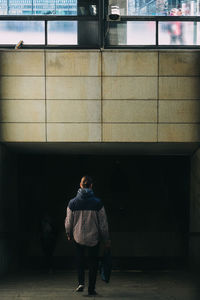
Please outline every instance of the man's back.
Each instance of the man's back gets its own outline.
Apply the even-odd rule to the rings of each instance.
[[[70,201],[67,210],[67,216],[65,226],[67,231],[72,234],[76,242],[82,245],[94,246],[98,243],[100,239],[100,234],[103,239],[108,239],[108,226],[104,208],[102,203],[99,199],[94,196],[92,189],[86,188],[82,188],[78,190],[77,196]]]

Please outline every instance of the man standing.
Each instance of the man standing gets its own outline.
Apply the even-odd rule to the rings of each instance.
[[[95,287],[98,267],[98,254],[99,244],[100,240],[103,240],[105,244],[105,247],[110,247],[110,241],[109,236],[107,219],[104,207],[100,199],[96,198],[92,189],[93,185],[92,179],[88,176],[84,176],[81,180],[80,184],[80,188],[78,191],[77,196],[70,201],[67,208],[67,215],[65,221],[65,227],[67,235],[68,240],[74,239],[75,244],[76,248],[77,262],[78,272],[78,286],[76,290],[77,292],[81,292],[84,290],[85,278],[84,266],[85,258],[85,251],[88,250],[89,278],[88,291],[88,295],[96,295]]]

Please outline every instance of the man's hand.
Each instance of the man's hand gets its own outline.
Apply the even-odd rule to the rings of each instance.
[[[105,248],[110,248],[111,246],[111,240],[107,240],[106,242],[105,240]]]
[[[67,237],[68,241],[71,241],[71,237],[67,232]]]

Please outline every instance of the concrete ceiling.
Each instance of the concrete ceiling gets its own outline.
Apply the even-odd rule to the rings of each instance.
[[[9,150],[19,153],[34,154],[44,154],[67,155],[191,155],[200,147],[200,143],[66,143],[62,142],[58,143],[51,143],[4,143]]]

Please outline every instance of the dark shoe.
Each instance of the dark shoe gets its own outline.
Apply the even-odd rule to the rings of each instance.
[[[83,292],[84,290],[84,285],[80,285],[76,288],[76,292]]]
[[[93,296],[98,295],[96,291],[95,290],[93,291],[88,291],[88,295],[91,296]]]

